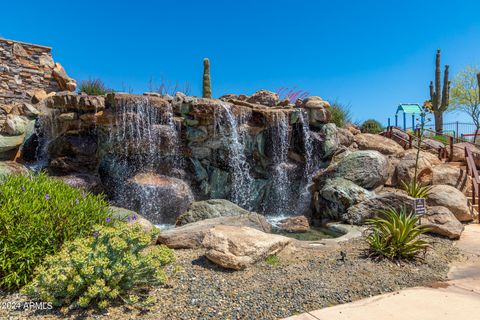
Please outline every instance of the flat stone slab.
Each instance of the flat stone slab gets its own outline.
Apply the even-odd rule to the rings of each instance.
[[[313,311],[306,314],[290,317],[285,319],[292,320],[309,320],[313,319],[344,320],[410,320],[414,319],[431,320],[446,320],[473,319],[480,314],[480,294],[469,290],[452,285],[445,284],[447,288],[413,288],[361,300],[355,302]]]
[[[478,255],[480,256],[480,224],[470,224],[465,226],[464,232],[462,234],[461,239],[456,242],[456,246],[461,250],[467,253]]]

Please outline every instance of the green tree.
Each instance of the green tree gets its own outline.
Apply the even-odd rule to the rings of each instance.
[[[452,82],[451,95],[450,103],[453,111],[459,111],[468,114],[471,118],[476,127],[476,132],[478,132],[480,128],[480,102],[479,81],[480,69],[476,66],[467,66],[455,76]]]

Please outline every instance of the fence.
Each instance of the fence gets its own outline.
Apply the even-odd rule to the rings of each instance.
[[[475,138],[480,136],[480,131],[474,123],[468,123],[456,121],[454,122],[444,123],[442,133],[445,135],[451,136],[458,140],[466,141],[471,142],[478,142],[479,138],[475,139]],[[395,118],[395,123],[391,123],[391,119],[388,117],[388,127],[393,126],[401,128],[404,131],[413,133],[420,124],[413,114],[409,122],[406,117],[404,117],[400,126],[397,115]],[[425,124],[425,129],[428,129],[433,132],[435,131],[435,126],[433,123]]]

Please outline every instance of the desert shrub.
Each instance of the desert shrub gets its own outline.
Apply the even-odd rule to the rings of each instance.
[[[334,101],[331,106],[330,110],[331,116],[331,122],[335,123],[337,127],[343,127],[348,124],[351,123],[351,114],[350,107],[347,105],[342,104],[338,101]]]
[[[361,126],[361,131],[364,133],[368,133],[377,134],[381,132],[382,132],[383,129],[381,124],[376,120],[372,119],[371,119],[364,121],[362,125]]]
[[[48,255],[57,252],[64,242],[91,233],[93,225],[101,223],[105,220],[108,214],[106,201],[100,196],[91,195],[69,186],[57,179],[53,179],[42,173],[34,175],[10,175],[0,179],[0,288],[13,289],[23,286],[31,279],[34,269]]]
[[[36,269],[34,280],[22,289],[22,293],[37,300],[50,302],[55,306],[65,306],[85,308],[89,306],[96,306],[103,309],[116,300],[138,307],[145,308],[155,302],[154,297],[148,295],[148,290],[153,286],[165,283],[167,277],[162,267],[168,264],[174,262],[175,258],[172,250],[163,245],[149,246],[158,234],[158,231],[154,230],[148,234],[143,231],[139,225],[120,222],[112,222],[104,226],[97,226],[93,234],[65,243],[61,251],[46,258],[43,264]]]
[[[265,258],[265,260],[266,264],[273,267],[277,266],[279,262],[279,260],[278,256],[274,255],[270,255]]]
[[[80,82],[78,90],[80,92],[86,93],[86,94],[95,96],[104,95],[112,91],[112,90],[107,88],[101,79],[90,79],[88,80],[84,80]]]
[[[423,186],[414,179],[411,182],[407,183],[403,181],[402,182],[403,189],[407,192],[408,195],[415,198],[422,198],[427,199],[431,191],[432,187],[433,186]]]
[[[393,260],[398,259],[411,259],[415,257],[420,253],[426,251],[429,245],[426,241],[419,239],[420,235],[430,230],[418,224],[419,217],[407,212],[405,208],[397,210],[391,208],[382,212],[382,217],[375,218],[367,220],[367,225],[370,225],[367,241],[370,247],[371,256],[382,258],[383,257]]]

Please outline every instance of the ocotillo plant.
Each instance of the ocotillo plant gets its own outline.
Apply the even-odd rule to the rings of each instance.
[[[203,79],[202,94],[203,98],[212,98],[211,86],[210,77],[210,66],[209,59],[205,58],[203,61],[204,66]]]
[[[449,100],[450,82],[448,78],[449,76],[449,65],[445,65],[444,77],[443,82],[443,89],[442,91],[441,82],[440,57],[440,49],[437,49],[436,57],[435,80],[435,85],[431,80],[430,85],[430,95],[432,107],[432,112],[434,113],[435,125],[435,131],[441,134],[443,127],[443,114],[447,109],[449,104]]]

